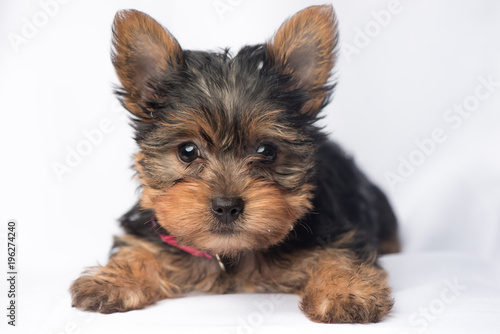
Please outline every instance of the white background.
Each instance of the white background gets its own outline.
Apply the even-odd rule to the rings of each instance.
[[[18,220],[19,326],[12,333],[110,333],[154,327],[160,332],[180,332],[183,325],[205,326],[204,331],[235,333],[279,332],[288,326],[287,333],[313,325],[297,310],[297,296],[285,296],[261,317],[252,317],[258,301],[269,300],[269,296],[199,296],[162,302],[146,310],[110,316],[94,315],[71,310],[68,288],[84,267],[106,262],[113,234],[121,233],[115,220],[135,202],[139,193],[130,168],[135,147],[126,114],[116,102],[111,90],[117,82],[109,57],[112,20],[117,9],[135,8],[150,14],[170,30],[184,49],[216,49],[228,46],[235,51],[244,45],[265,42],[288,16],[319,1],[261,1],[239,0],[203,1],[68,1],[64,4],[52,1],[1,1],[0,5],[0,216],[2,241],[0,263],[6,262],[5,228],[8,219]],[[381,259],[390,273],[396,299],[393,315],[380,325],[338,327],[346,331],[417,332],[495,332],[500,326],[499,260],[500,246],[500,2],[493,0],[400,1],[396,11],[381,24],[375,18],[392,6],[386,0],[333,1],[339,21],[342,44],[335,76],[339,80],[333,101],[325,110],[324,126],[354,156],[366,173],[388,193],[401,221],[404,253]],[[416,143],[430,137],[439,128],[446,139],[427,154],[399,183],[391,186],[385,175],[398,172],[401,159],[423,158]],[[111,124],[110,129],[70,171],[58,176],[53,165],[66,164],[67,154],[88,142],[85,133],[99,128],[102,121]],[[479,78],[490,78],[498,84],[460,124],[443,119],[454,105],[473,102],[475,91],[488,92]],[[430,319],[420,316],[421,308],[439,304],[440,293],[457,277],[467,289]],[[7,304],[5,279],[1,279],[0,310]],[[333,331],[332,327],[317,326],[313,331]],[[0,312],[1,326],[6,328],[6,317]],[[29,30],[27,21],[39,26]],[[21,45],[11,42],[23,38]],[[363,31],[372,36],[360,37]]]

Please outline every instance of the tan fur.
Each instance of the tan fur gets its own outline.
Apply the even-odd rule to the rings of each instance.
[[[106,313],[125,311],[142,308],[151,304],[156,300],[173,296],[181,292],[179,288],[162,279],[161,275],[163,263],[159,264],[157,255],[158,250],[148,243],[133,239],[134,246],[123,247],[120,251],[111,258],[106,266],[93,267],[88,270],[78,279],[72,285],[70,289],[73,297],[73,304],[78,308]],[[131,241],[132,237],[124,237],[123,241]]]
[[[124,98],[125,107],[137,116],[148,119],[148,117],[138,103],[139,99],[146,97],[150,99],[154,99],[154,93],[148,90],[146,83],[156,74],[163,70],[179,67],[182,63],[182,51],[178,43],[172,35],[149,15],[133,10],[119,11],[115,17],[113,25],[113,49],[112,59],[118,76],[124,89],[130,94]]]
[[[293,243],[277,248],[307,213],[315,214],[312,205],[314,186],[308,183],[314,167],[314,144],[299,145],[311,140],[291,125],[278,119],[284,112],[272,106],[253,105],[236,121],[222,109],[208,118],[207,113],[180,107],[165,121],[157,120],[154,131],[148,131],[139,142],[140,149],[135,158],[135,167],[142,190],[140,208],[153,211],[156,222],[176,239],[180,245],[193,247],[208,253],[220,255],[225,266],[224,271],[215,258],[198,257],[161,242],[160,238],[146,229],[153,226],[146,223],[143,238],[128,234],[115,240],[117,250],[106,265],[91,268],[71,285],[73,305],[81,309],[106,313],[139,309],[163,299],[178,297],[194,291],[214,293],[255,292],[272,292],[295,293],[302,297],[301,308],[311,320],[319,322],[377,322],[393,307],[385,271],[376,266],[377,252],[369,247],[352,249],[362,231],[351,230],[325,241],[317,240],[322,246],[306,249],[290,249]],[[327,99],[328,89],[324,89],[335,61],[334,49],[337,38],[336,20],[331,6],[317,6],[305,9],[284,23],[267,46],[270,64],[291,77],[293,87],[306,92],[308,101],[299,111],[313,117]],[[183,66],[182,51],[176,40],[160,25],[148,15],[135,11],[122,11],[116,15],[113,30],[113,62],[123,87],[122,95],[125,106],[144,123],[152,120],[147,104],[158,98],[149,87],[157,74],[168,75],[168,70]],[[222,196],[241,198],[245,206],[232,226],[224,225],[211,212],[211,199]],[[179,147],[186,143],[196,144],[200,157],[186,164],[178,156]],[[276,155],[271,164],[256,153],[259,145],[276,144]],[[399,245],[395,238],[380,245],[380,251],[395,251]],[[231,106],[233,97],[224,96],[224,103]],[[208,85],[202,85],[201,90],[209,91]]]
[[[309,91],[311,98],[303,108],[303,113],[314,114],[319,111],[321,105],[326,97],[324,92],[321,88],[327,83],[335,62],[334,50],[337,42],[338,31],[335,14],[331,5],[315,6],[304,9],[282,24],[272,40],[268,45],[268,51],[271,58],[280,66],[294,76],[298,86]],[[307,54],[314,54],[314,59],[306,56]]]
[[[74,305],[79,308],[107,313],[141,308],[166,298],[178,297],[193,291],[217,293],[246,292],[272,292],[295,293],[302,296],[301,308],[311,320],[322,322],[371,322],[378,321],[391,310],[390,288],[386,287],[386,272],[370,263],[357,263],[353,254],[346,250],[319,247],[315,249],[297,251],[275,258],[269,257],[264,253],[252,251],[243,252],[225,264],[229,266],[228,272],[222,271],[216,260],[193,256],[185,252],[169,253],[161,247],[133,236],[127,235],[119,239],[124,246],[112,257],[106,267],[94,267],[73,283],[71,289]]]
[[[301,308],[310,319],[317,322],[336,323],[364,323],[377,322],[387,315],[392,308],[393,302],[390,289],[387,285],[386,272],[372,265],[363,264],[357,265],[348,257],[336,256],[328,256],[319,260],[302,294]]]
[[[208,252],[226,255],[234,255],[244,250],[254,250],[265,249],[282,241],[293,227],[292,223],[299,219],[311,209],[312,186],[306,184],[293,192],[284,193],[273,183],[262,181],[249,177],[250,173],[236,172],[246,168],[244,164],[237,167],[238,163],[234,161],[224,165],[214,162],[210,168],[206,168],[198,174],[203,177],[203,181],[196,178],[189,178],[170,187],[160,190],[149,187],[147,178],[143,175],[139,178],[143,184],[143,193],[141,199],[141,206],[146,209],[154,209],[159,224],[175,236],[181,244],[195,247]],[[219,232],[225,227],[210,213],[210,200],[216,196],[231,196],[237,193],[245,202],[245,212],[241,215],[236,229],[229,235],[223,235]],[[211,185],[210,179],[217,179],[217,184]],[[140,164],[136,167],[141,170]]]

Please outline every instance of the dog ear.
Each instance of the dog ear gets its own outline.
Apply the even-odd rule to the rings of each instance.
[[[142,120],[147,121],[151,119],[149,105],[157,99],[152,85],[159,74],[165,71],[179,69],[183,64],[182,51],[180,46],[174,37],[156,21],[148,15],[135,10],[124,10],[117,12],[112,27],[113,38],[112,61],[123,88],[118,94],[122,96],[122,102],[127,109]]]
[[[305,90],[308,96],[308,100],[302,108],[303,114],[315,116],[328,101],[331,89],[327,84],[329,78],[335,62],[335,49],[338,37],[336,18],[331,5],[309,7],[301,11],[283,23],[273,38],[267,45],[267,52],[270,65],[274,66],[280,72],[291,76],[293,81],[293,88]]]

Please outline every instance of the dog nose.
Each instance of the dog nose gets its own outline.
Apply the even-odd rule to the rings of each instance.
[[[244,201],[239,197],[214,197],[212,200],[211,209],[216,218],[223,223],[229,224],[236,220],[242,212],[244,208]]]

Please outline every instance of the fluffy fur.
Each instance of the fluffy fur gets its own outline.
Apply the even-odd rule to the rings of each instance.
[[[393,302],[386,281],[386,273],[377,263],[378,253],[399,251],[396,220],[385,195],[359,171],[351,159],[335,144],[329,141],[315,124],[319,113],[329,101],[334,86],[328,82],[335,60],[337,27],[332,6],[312,6],[298,13],[283,24],[271,40],[264,44],[244,47],[234,57],[227,51],[220,53],[184,50],[170,33],[148,15],[132,10],[118,12],[113,26],[113,62],[122,86],[117,92],[123,104],[132,114],[139,151],[135,156],[137,176],[142,188],[141,200],[120,220],[127,234],[115,240],[115,250],[107,266],[89,268],[71,287],[73,305],[81,309],[106,313],[139,309],[165,298],[177,297],[192,291],[219,293],[246,292],[274,292],[295,293],[302,296],[301,309],[312,321],[333,323],[374,322],[381,320],[390,310]],[[232,220],[221,220],[214,208],[214,198],[238,199],[241,204]],[[223,264],[223,269],[216,260],[195,256],[161,241],[158,233],[174,235],[179,244],[217,255]]]

